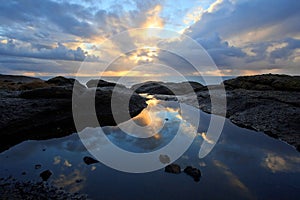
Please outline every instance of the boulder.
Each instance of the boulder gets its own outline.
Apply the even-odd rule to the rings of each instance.
[[[53,173],[49,170],[47,170],[43,171],[41,174],[40,172],[40,177],[41,177],[43,181],[47,181],[49,179],[52,174]]]
[[[91,157],[87,156],[86,155],[83,159],[84,163],[88,165],[95,164],[95,163],[99,163],[99,161]]]
[[[170,173],[178,174],[181,173],[181,169],[179,165],[175,164],[169,164],[171,165],[167,165],[165,168],[165,172]]]
[[[187,166],[184,170],[185,173],[190,176],[194,178],[194,181],[198,182],[200,180],[201,174],[200,170],[196,168],[189,166]]]

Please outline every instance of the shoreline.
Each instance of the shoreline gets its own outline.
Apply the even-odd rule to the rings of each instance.
[[[77,80],[60,77],[53,78],[46,81],[36,78],[21,76],[12,76],[0,75],[0,84],[1,116],[2,120],[0,127],[4,140],[1,145],[1,152],[6,149],[20,142],[30,139],[49,139],[55,137],[62,137],[68,135],[76,130],[73,123],[71,105],[72,87]],[[300,136],[299,132],[300,128],[298,124],[300,111],[300,76],[275,75],[267,74],[262,75],[239,77],[227,80],[223,82],[226,88],[227,108],[226,118],[238,126],[262,132],[274,138],[279,139],[293,146],[300,152]],[[149,82],[134,85],[129,89],[122,85],[117,85],[114,83],[105,81],[97,82],[90,80],[87,85],[87,88],[79,83],[81,95],[86,93],[90,88],[97,87],[100,109],[97,113],[107,120],[100,125],[113,125],[115,124],[110,111],[107,104],[102,104],[103,100],[109,104],[112,91],[115,87],[122,91],[119,95],[127,95],[134,90],[134,100],[130,105],[134,111],[133,116],[137,115],[146,107],[145,103],[146,99],[138,94],[146,93],[151,94],[163,100],[172,100],[176,99],[180,102],[188,104],[196,107],[207,113],[211,113],[210,95],[206,86],[196,82],[179,83]],[[194,102],[189,99],[191,92],[195,92],[198,97],[198,102]],[[176,98],[168,88],[175,90],[181,95]],[[45,134],[45,127],[50,125],[55,128],[48,130],[50,134]],[[220,86],[216,85],[211,88],[217,95]],[[23,131],[33,134],[30,136],[19,135]],[[190,85],[194,91],[189,91],[186,85]],[[60,118],[56,119],[59,114]],[[42,131],[44,135],[40,135]]]

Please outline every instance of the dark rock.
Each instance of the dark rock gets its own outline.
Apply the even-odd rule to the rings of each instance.
[[[201,174],[200,170],[196,168],[189,166],[187,166],[184,170],[185,173],[194,178],[194,181],[198,182],[200,180]]]
[[[300,91],[300,76],[276,75],[278,74],[262,74],[264,75],[247,76],[243,76],[228,80],[224,81],[224,85],[225,85],[227,89],[237,89],[256,90],[274,90],[287,91],[285,90],[292,91]]]
[[[6,75],[0,74],[0,81],[7,82],[22,83],[26,83],[34,81],[41,81],[41,79],[33,77],[24,76],[18,75]]]
[[[26,174],[25,170],[23,173],[22,171],[22,175],[26,175]]]
[[[75,79],[71,78],[67,78],[60,76],[56,77],[50,79],[46,81],[46,83],[55,85],[56,86],[73,86],[75,81]]]
[[[85,164],[89,165],[97,163],[99,163],[99,161],[91,157],[87,156],[86,155],[83,159],[83,160],[85,163]]]
[[[41,177],[43,181],[47,181],[49,179],[52,174],[53,173],[49,170],[47,170],[43,171],[41,174],[40,172],[40,177]]]
[[[75,183],[76,181],[76,183],[80,183],[84,180],[82,179],[76,179]]]
[[[39,88],[45,88],[53,86],[57,86],[58,84],[41,80],[42,79],[37,78],[22,76],[2,75],[0,75],[0,89],[4,89],[10,91],[18,91],[31,90]],[[67,85],[70,86],[70,85],[71,84]]]
[[[284,91],[279,91],[279,86],[275,89],[261,91],[252,89],[256,87],[244,87],[249,89],[239,89],[244,86],[242,82],[240,87],[239,81],[252,80],[252,76],[249,77],[245,77],[233,79],[224,82],[231,83],[230,90],[227,84],[226,96],[227,102],[226,108],[227,110],[226,117],[228,118],[234,123],[239,126],[262,132],[274,138],[278,138],[296,147],[300,144],[300,123],[299,125],[300,117],[300,92],[290,88],[286,90],[282,89]],[[220,86],[209,86],[211,92],[205,91],[198,91],[197,94],[198,97],[197,101],[187,95],[179,101],[187,104],[195,106],[208,113],[212,113],[210,99],[210,95],[214,95],[217,100],[220,93]],[[282,75],[262,75],[260,76],[254,76],[253,79],[257,81],[258,79],[260,84],[270,84],[273,88],[273,83],[279,76],[279,79],[289,79],[293,80],[298,78]],[[218,104],[218,100],[213,113],[224,116],[224,113],[219,112],[224,105]],[[235,90],[234,88],[238,86]]]
[[[71,99],[72,97],[72,91],[73,93],[72,87],[68,87],[52,86],[54,87],[40,88],[36,89],[22,92],[19,97],[21,98],[30,99],[39,99],[43,98],[48,99]]]
[[[181,169],[179,165],[175,164],[169,164],[171,165],[167,165],[165,168],[165,172],[170,173],[178,174],[181,173]]]
[[[195,82],[188,82],[176,83],[172,83],[156,82],[151,81],[147,82],[138,84],[132,86],[131,89],[138,93],[158,94],[170,95],[174,95],[174,94],[178,95],[187,94],[196,91],[204,90],[206,87],[199,83]]]
[[[90,98],[91,91],[80,84],[75,83],[76,90],[73,94],[73,86],[53,86],[29,90],[25,90],[21,92],[12,91],[8,92],[0,90],[0,131],[3,139],[0,142],[0,152],[22,141],[30,139],[36,140],[47,139],[66,136],[77,131],[74,124],[72,109],[72,94],[82,99]],[[121,117],[119,122],[123,122],[137,115],[147,106],[146,99],[135,93],[131,90],[127,88],[118,88],[115,93],[117,101],[120,102],[116,109],[118,110]],[[79,131],[87,127],[95,127],[100,126],[113,125],[117,125],[112,115],[111,105],[112,87],[104,87],[97,89],[95,98],[96,102],[95,106],[99,123],[86,123],[84,127],[80,127]],[[69,79],[59,78],[49,79],[49,84],[66,85],[70,83]],[[92,114],[83,107],[79,117],[86,121]],[[130,98],[130,105],[124,105],[124,98]]]

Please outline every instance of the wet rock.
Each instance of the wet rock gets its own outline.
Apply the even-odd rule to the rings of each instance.
[[[179,165],[175,164],[169,164],[171,165],[167,165],[165,168],[165,172],[170,173],[178,174],[181,173],[181,169]]]
[[[80,183],[84,180],[82,179],[78,179],[74,182],[79,183]]]
[[[41,177],[43,181],[47,181],[49,179],[52,174],[53,173],[49,170],[47,170],[43,171],[41,174],[40,172],[40,177]]]
[[[86,155],[83,159],[83,162],[84,160],[85,164],[90,165],[95,163],[99,163],[99,161],[91,157],[87,156]]]
[[[194,181],[198,182],[200,180],[201,174],[200,170],[196,168],[189,166],[187,166],[184,170],[185,173],[190,176],[194,178]]]
[[[71,193],[66,191],[61,188],[56,187],[46,182],[16,181],[1,179],[0,180],[0,185],[1,185],[0,189],[1,199],[74,199],[79,200],[88,199],[88,196],[84,194],[75,193]]]
[[[2,139],[0,142],[0,152],[5,150],[14,145],[28,139],[39,140],[65,136],[77,131],[74,124],[72,109],[72,104],[73,82],[77,89],[74,94],[85,102],[86,98],[90,98],[91,92],[84,86],[78,84],[76,80],[59,77],[47,80],[47,84],[51,84],[51,87],[39,88],[30,90],[18,91],[12,91],[8,92],[0,89],[0,131]],[[86,127],[96,127],[101,126],[116,125],[111,108],[112,87],[105,87],[97,89],[95,98],[96,102],[96,112],[99,123],[92,123],[88,120],[91,115],[85,108],[81,108],[82,110],[79,117],[88,122],[84,126],[79,128],[78,132]],[[127,88],[119,88],[115,93],[118,104],[117,109],[120,115],[119,122],[124,122],[137,115],[147,106],[146,99],[135,93],[131,90]],[[124,98],[130,98],[129,105],[124,105]]]
[[[26,175],[26,174],[25,170],[23,173],[22,171],[22,175]]]
[[[300,144],[300,133],[299,135],[300,125],[299,123],[300,119],[300,93],[297,88],[297,81],[300,77],[294,77],[282,75],[260,75],[256,76],[252,76],[232,79],[224,82],[226,89],[226,97],[227,103],[226,107],[227,113],[218,112],[225,106],[216,101],[214,111],[211,110],[211,105],[210,98],[212,94],[217,100],[221,92],[219,86],[209,86],[210,91],[198,91],[196,100],[192,96],[186,95],[180,99],[180,102],[194,106],[208,113],[212,113],[228,117],[230,121],[239,126],[262,132],[274,138],[280,139],[296,147]],[[256,83],[263,84],[273,87],[275,81],[286,80],[290,85],[287,90],[278,87],[261,91],[261,87],[257,88]],[[244,86],[251,82],[252,86]],[[239,81],[248,83],[238,83],[241,82]]]

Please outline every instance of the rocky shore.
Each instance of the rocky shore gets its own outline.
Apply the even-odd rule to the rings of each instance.
[[[101,126],[117,124],[112,117],[111,104],[111,100],[112,90],[117,87],[116,93],[119,100],[130,97],[130,103],[129,108],[131,116],[136,116],[147,106],[145,98],[138,94],[147,93],[154,95],[156,98],[166,100],[176,100],[196,107],[208,113],[212,113],[210,99],[211,95],[218,97],[221,89],[221,85],[205,86],[195,82],[173,83],[150,82],[134,85],[129,89],[124,86],[104,81],[91,80],[87,83],[87,87],[79,83],[75,80],[62,77],[56,77],[46,81],[35,78],[19,76],[0,75],[0,131],[2,138],[0,142],[0,152],[22,141],[30,139],[45,139],[65,136],[76,131],[73,120],[72,111],[72,95],[74,82],[78,87],[76,95],[82,98],[89,95],[90,91],[96,88],[95,105],[97,117]],[[263,132],[272,137],[280,139],[296,147],[299,152],[300,148],[300,76],[292,76],[267,74],[262,75],[238,77],[230,80],[227,80],[222,83],[226,90],[227,108],[226,117],[239,126]],[[193,100],[192,94],[197,94],[197,100]],[[89,115],[83,111],[83,117]],[[225,113],[220,113],[216,110],[216,114],[222,115]],[[119,114],[123,116],[121,108]],[[129,120],[124,117],[123,121]],[[176,98],[173,93],[177,94]]]
[[[76,94],[79,98],[86,98],[90,95],[92,88],[87,88],[75,80],[62,77],[56,77],[46,81],[40,79],[21,76],[0,75],[0,133],[1,137],[0,146],[0,153],[12,146],[25,140],[32,139],[39,140],[66,136],[76,131],[73,119],[72,110],[72,100],[73,84],[76,82],[77,87]],[[113,119],[110,102],[113,89],[110,85],[105,85],[96,89],[95,102],[95,108],[99,124],[90,124],[90,126],[96,126],[115,125],[116,123]],[[121,91],[117,90],[115,94],[118,99],[130,98],[130,103],[129,107],[130,115],[134,116],[138,114],[147,106],[146,99],[135,93],[131,90],[124,87]],[[86,118],[91,114],[83,111],[80,115]],[[126,112],[128,110],[120,110],[119,113]],[[123,121],[129,120],[126,118],[122,118]]]
[[[300,76],[294,76],[282,75],[264,74],[266,75],[246,76],[238,77],[233,79],[227,80],[222,83],[226,90],[227,108],[226,117],[239,126],[263,132],[268,135],[275,138],[280,139],[296,147],[299,152],[300,150]],[[222,88],[221,85],[214,85],[206,87],[199,85],[194,93],[187,94],[188,92],[176,98],[181,102],[194,106],[208,113],[212,113],[211,108],[210,96],[213,95],[217,99]],[[142,93],[144,93],[156,91],[156,97],[164,100],[174,100],[170,92],[163,92],[167,89],[159,89],[163,86],[155,86],[154,82],[151,85],[147,83],[143,87]],[[172,84],[172,87],[182,88],[182,83],[177,83],[177,87]],[[219,115],[224,115],[224,113],[218,113],[218,108],[213,112]],[[191,97],[196,93],[197,99]],[[223,105],[216,105],[217,108]],[[136,85],[131,88],[136,88]],[[135,90],[139,93],[141,91]]]

